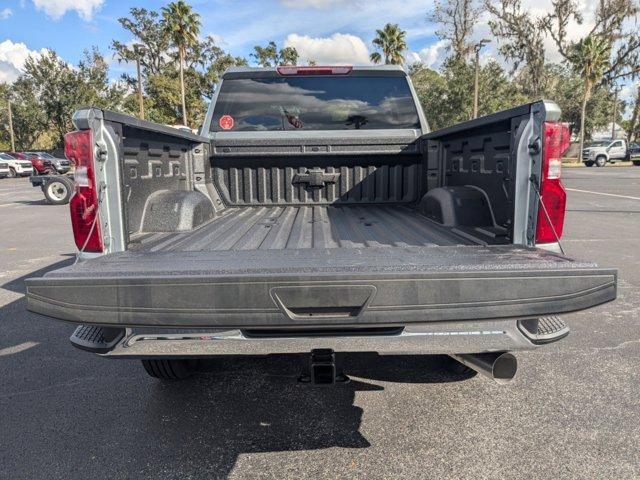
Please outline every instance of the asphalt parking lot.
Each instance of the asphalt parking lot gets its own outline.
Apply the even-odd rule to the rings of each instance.
[[[518,354],[520,368],[514,382],[502,387],[482,377],[455,376],[442,370],[443,357],[348,355],[345,361],[351,383],[333,388],[314,388],[297,384],[298,359],[291,356],[234,358],[210,364],[203,373],[185,382],[164,384],[147,376],[138,362],[104,359],[74,349],[67,340],[74,328],[25,311],[23,279],[71,261],[74,250],[66,206],[47,206],[39,189],[32,188],[26,179],[0,179],[0,478],[308,478],[640,478],[640,168],[636,167],[564,169],[569,198],[564,244],[568,255],[620,268],[618,301],[565,317],[573,330],[569,338],[536,351]]]

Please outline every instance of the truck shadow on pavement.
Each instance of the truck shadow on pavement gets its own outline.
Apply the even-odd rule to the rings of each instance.
[[[109,360],[76,350],[67,342],[72,326],[27,313],[22,298],[0,308],[0,316],[7,322],[2,328],[14,327],[6,342],[17,343],[32,340],[38,342],[38,347],[1,358],[0,369],[6,382],[0,394],[0,408],[4,416],[3,439],[20,438],[20,442],[6,443],[0,439],[0,448],[6,461],[0,462],[0,475],[36,478],[68,478],[72,470],[79,478],[226,478],[242,456],[242,471],[260,472],[272,462],[283,462],[277,469],[284,476],[296,477],[295,464],[287,465],[278,454],[274,457],[252,456],[257,453],[282,453],[340,448],[365,449],[372,445],[360,431],[363,411],[357,404],[356,392],[383,391],[391,383],[440,383],[466,380],[469,376],[448,371],[449,357],[410,355],[379,355],[375,353],[341,353],[345,373],[352,378],[349,383],[323,387],[298,383],[297,378],[303,364],[303,356],[292,354],[257,356],[222,356],[203,361],[194,378],[176,382],[164,382],[148,377],[138,361]],[[24,294],[24,279],[70,264],[73,260],[67,259],[6,283],[1,288]]]
[[[349,383],[321,387],[301,384],[296,381],[298,369],[302,363],[299,355],[279,355],[216,358],[207,362],[196,377],[185,382],[154,382],[151,386],[140,425],[139,438],[133,444],[143,444],[152,440],[163,448],[153,450],[146,459],[150,470],[143,472],[152,476],[162,471],[179,473],[185,477],[203,475],[203,469],[211,477],[224,478],[232,471],[240,455],[249,455],[242,459],[251,463],[252,453],[283,452],[328,449],[332,447],[362,449],[372,446],[360,432],[363,410],[355,404],[356,392],[383,391],[384,387],[371,381],[410,383],[432,383],[453,382],[467,379],[471,375],[456,375],[447,371],[448,358],[440,356],[380,355],[373,353],[343,354],[345,371],[352,379]]]
[[[29,278],[37,278],[42,276],[51,271],[66,267],[72,265],[75,261],[75,254],[71,253],[62,255],[65,259],[38,269],[18,278],[13,279],[2,285],[0,285],[0,288],[17,293],[25,294],[26,292],[25,280]]]
[[[16,200],[11,203],[22,205],[44,205],[49,206],[49,204],[45,199],[42,199],[38,200]]]

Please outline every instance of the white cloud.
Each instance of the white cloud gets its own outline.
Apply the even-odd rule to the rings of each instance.
[[[436,68],[439,66],[446,56],[446,52],[447,42],[443,40],[440,40],[422,49],[418,52],[409,52],[407,55],[407,63],[410,64],[418,62],[424,63],[427,67]]]
[[[8,39],[0,43],[0,83],[11,83],[17,79],[21,72],[27,59],[30,55],[36,57],[42,54],[46,50],[36,51],[31,50],[23,43],[14,43]]]
[[[44,11],[47,15],[55,20],[59,19],[65,15],[68,11],[75,11],[84,21],[90,21],[97,10],[99,10],[104,2],[104,0],[32,0],[36,8]]]
[[[1,10],[0,11],[0,18],[1,20],[5,20],[12,16],[13,14],[13,10],[10,8],[5,8]]]
[[[0,60],[0,84],[5,83],[13,83],[18,77],[20,73],[12,64],[6,61]]]
[[[263,44],[270,40],[285,36],[292,32],[302,32],[311,37],[323,37],[332,32],[348,31],[365,39],[372,37],[375,33],[375,29],[381,28],[387,23],[397,23],[406,30],[408,39],[421,38],[432,33],[433,27],[426,23],[425,16],[429,2],[424,0],[404,0],[400,3],[396,0],[315,0],[280,0],[280,4],[285,6],[307,8],[315,8],[315,11],[302,15],[298,8],[265,10],[263,15],[255,16],[255,6],[250,2],[238,2],[233,14],[234,20],[239,27],[225,35],[225,39],[230,49]],[[328,4],[330,8],[320,8]]]
[[[349,34],[335,33],[329,37],[312,37],[293,33],[288,35],[285,40],[284,45],[287,46],[295,47],[299,54],[301,62],[305,62],[308,60],[314,60],[318,64],[370,64],[369,51],[365,43],[360,37]]]
[[[418,53],[413,51],[408,51],[405,57],[405,60],[408,65],[411,65],[417,63],[421,63],[422,61]]]

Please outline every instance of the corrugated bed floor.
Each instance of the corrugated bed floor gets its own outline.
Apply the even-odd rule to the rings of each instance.
[[[466,241],[407,207],[401,206],[301,206],[229,208],[223,211],[221,216],[192,232],[151,234],[139,239],[137,244],[130,247],[135,251],[202,251],[225,250],[292,249],[317,248],[351,248],[397,246],[438,246],[468,244],[473,242]]]

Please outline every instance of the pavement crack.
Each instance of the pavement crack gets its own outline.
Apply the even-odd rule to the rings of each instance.
[[[595,347],[596,352],[597,351],[601,351],[605,350],[608,351],[613,350],[617,350],[625,347],[631,344],[640,344],[640,339],[636,339],[638,340],[632,340],[626,341],[614,346],[608,347]]]
[[[30,395],[36,393],[42,392],[63,387],[69,387],[81,384],[89,380],[94,382],[98,377],[93,376],[91,377],[84,377],[72,380],[65,382],[61,382],[57,383],[44,387],[36,389],[26,390],[22,390],[8,393],[0,395],[0,399],[10,398],[11,397],[25,395]]]

